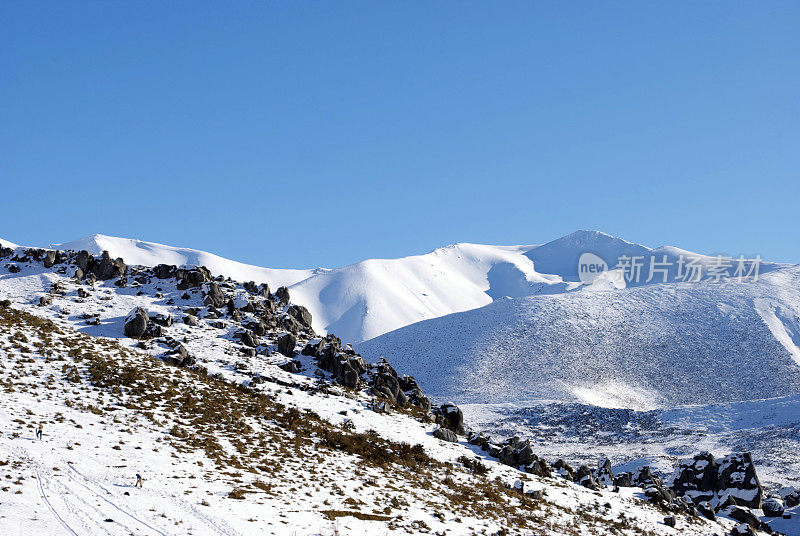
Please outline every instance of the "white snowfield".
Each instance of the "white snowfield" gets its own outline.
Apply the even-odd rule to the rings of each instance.
[[[169,336],[182,341],[201,365],[224,381],[204,380],[205,376],[164,364],[153,356],[164,350],[153,342],[138,350],[136,341],[123,337],[123,319],[135,306],[183,318],[182,306],[202,306],[199,292],[182,301],[173,281],[159,280],[133,287],[117,288],[112,280],[89,286],[37,264],[14,263],[21,270],[9,271],[0,267],[0,299],[12,302],[0,310],[0,461],[0,535],[251,535],[496,534],[502,527],[524,522],[533,527],[511,533],[553,535],[592,534],[722,536],[735,524],[724,517],[717,522],[679,517],[676,529],[664,524],[665,513],[641,501],[641,489],[594,492],[559,478],[536,478],[495,462],[474,446],[441,442],[430,435],[434,427],[401,413],[381,414],[369,410],[369,397],[331,385],[326,391],[308,390],[317,383],[313,375],[291,374],[278,368],[271,356],[244,357],[228,331],[201,320],[197,328],[178,322],[164,329]],[[420,469],[392,463],[384,467],[368,463],[357,454],[325,447],[320,437],[324,430],[349,434],[375,432],[376,439],[420,445],[435,462]],[[523,479],[526,490],[544,491],[544,500],[530,500],[502,487]],[[249,384],[253,370],[270,380],[249,386],[266,399],[256,399],[231,385]],[[472,474],[460,460],[463,456],[486,464],[488,475]],[[300,434],[296,419],[320,420],[315,432]],[[50,304],[37,305],[54,282],[60,285]],[[134,487],[136,473],[144,477],[143,488]],[[44,436],[39,441],[34,433],[41,422]],[[474,494],[476,489],[493,493],[488,497]],[[287,421],[291,407],[300,411]]]

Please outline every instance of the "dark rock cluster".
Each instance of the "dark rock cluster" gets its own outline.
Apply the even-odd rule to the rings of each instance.
[[[706,451],[690,459],[682,461],[673,474],[671,488],[677,496],[687,496],[695,503],[715,501],[721,504],[729,501],[735,505],[753,508],[762,508],[763,490],[759,481],[750,453],[731,454],[719,460]]]
[[[383,359],[369,366],[362,357],[354,351],[351,345],[343,345],[340,339],[331,334],[322,338],[312,339],[301,350],[302,355],[312,357],[321,371],[331,374],[335,381],[345,387],[353,389],[363,387],[367,388],[369,393],[393,406],[403,408],[414,406],[428,413],[431,409],[431,404],[428,398],[424,395],[413,377],[399,375],[389,363]],[[293,310],[300,317],[307,313],[310,323],[310,314],[303,308]]]

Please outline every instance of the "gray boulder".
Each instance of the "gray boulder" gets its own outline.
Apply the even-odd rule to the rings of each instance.
[[[209,307],[219,308],[226,304],[227,302],[225,295],[216,282],[211,281],[206,284],[204,295],[205,293],[204,304]]]
[[[291,333],[283,333],[277,337],[278,351],[282,354],[288,357],[292,357],[296,354],[294,350],[296,343],[296,337]]]
[[[440,426],[436,428],[433,432],[433,436],[441,440],[454,443],[458,443],[458,438],[456,434],[451,430]]]
[[[441,424],[445,427],[453,431],[459,435],[465,435],[465,431],[462,411],[455,404],[447,403],[440,406],[438,412],[443,422]]]
[[[147,331],[149,320],[149,316],[146,310],[140,307],[136,307],[126,316],[124,326],[124,332],[127,337],[134,338],[140,338],[144,337]]]
[[[46,252],[43,258],[43,263],[45,268],[50,268],[56,264],[60,263],[60,257],[56,251],[51,251]]]
[[[299,305],[292,305],[287,309],[287,313],[293,317],[305,328],[310,329],[312,324],[312,316],[310,312],[304,307]]]
[[[762,508],[765,516],[770,517],[781,517],[785,510],[783,502],[780,498],[771,497],[763,501]]]
[[[283,286],[278,288],[275,295],[281,303],[289,303],[290,299],[290,295],[287,287]]]

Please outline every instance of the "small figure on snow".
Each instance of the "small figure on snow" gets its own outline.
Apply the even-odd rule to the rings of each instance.
[[[141,475],[137,473],[136,476],[136,482],[134,487],[137,487],[142,488],[143,480]]]
[[[40,423],[35,433],[36,439],[41,441],[43,432],[43,427],[42,423]]]

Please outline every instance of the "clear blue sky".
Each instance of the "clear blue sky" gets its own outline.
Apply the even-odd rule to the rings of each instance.
[[[99,233],[198,248],[248,262],[277,267],[338,266],[370,257],[405,256],[459,241],[502,244],[545,242],[580,228],[597,229],[651,246],[670,244],[704,253],[759,254],[773,260],[800,262],[800,2],[372,2],[31,2],[6,0],[0,4],[0,238],[37,246]]]

